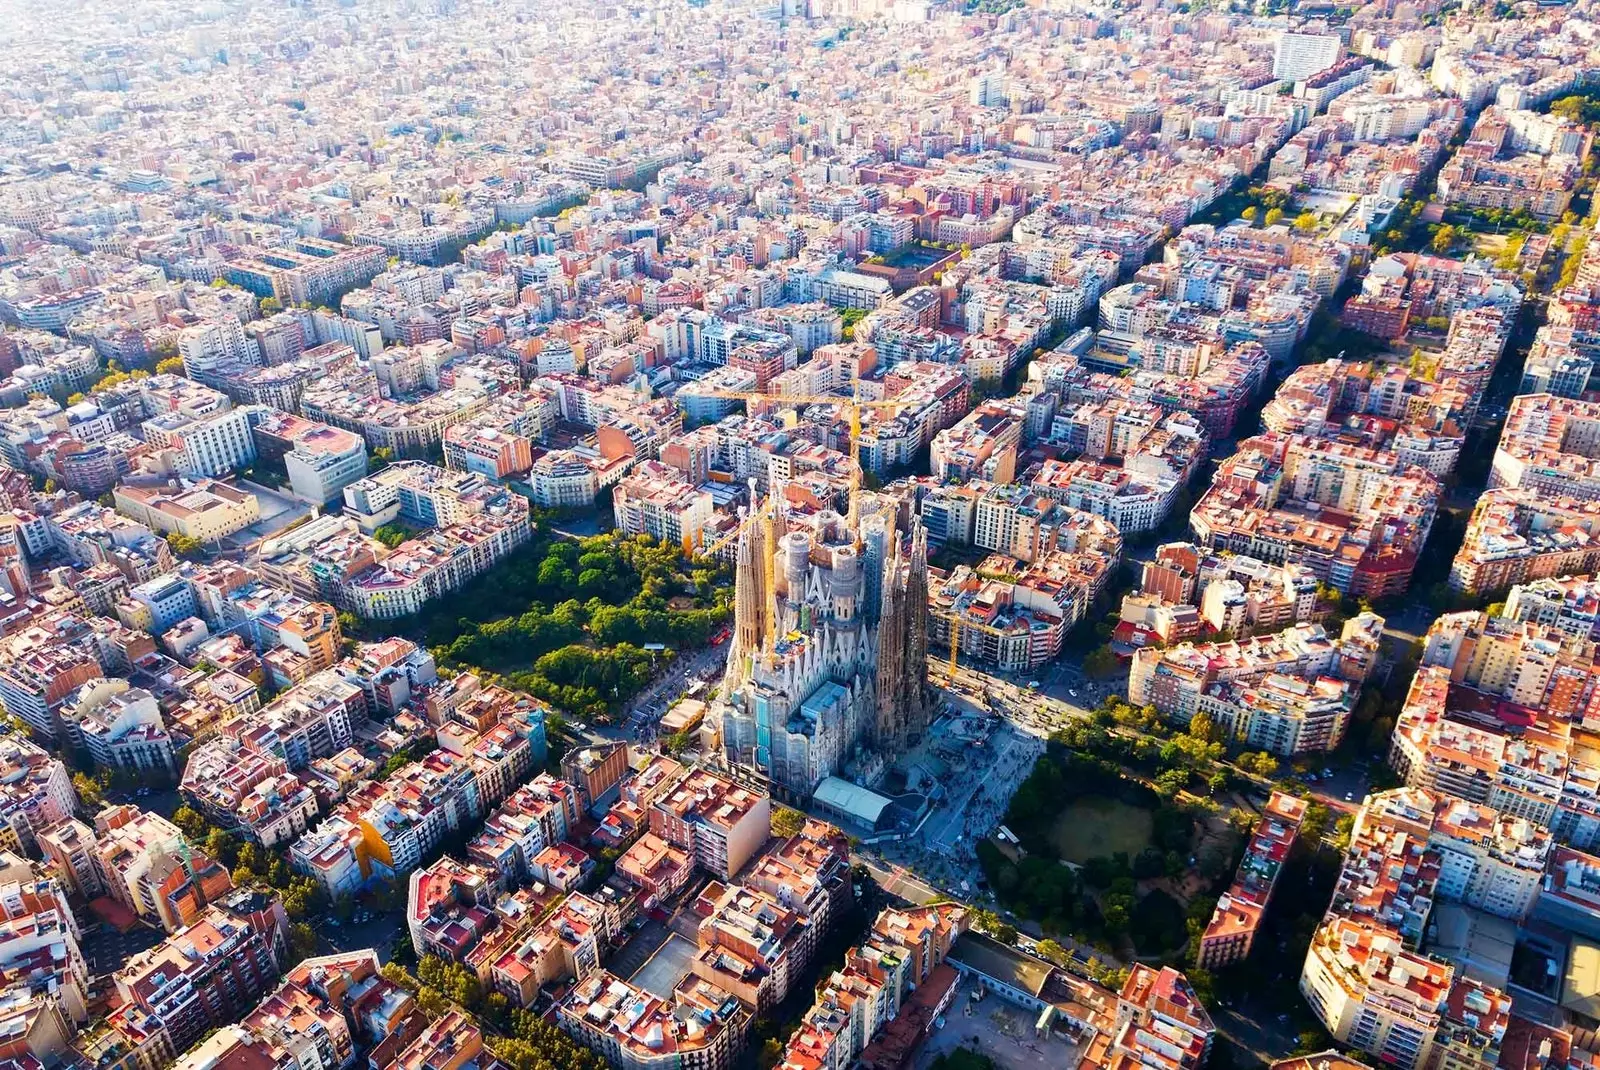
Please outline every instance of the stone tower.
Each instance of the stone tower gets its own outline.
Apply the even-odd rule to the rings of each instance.
[[[764,512],[748,517],[740,532],[736,558],[734,619],[731,642],[725,671],[723,691],[728,694],[748,677],[750,656],[763,648],[768,610],[767,602],[773,595],[766,590],[766,556],[769,551],[769,521]]]

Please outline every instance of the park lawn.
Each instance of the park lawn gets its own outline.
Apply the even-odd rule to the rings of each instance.
[[[1056,818],[1050,833],[1050,841],[1064,859],[1079,864],[1096,857],[1109,857],[1124,851],[1130,858],[1149,844],[1153,830],[1154,814],[1149,810],[1108,797],[1093,796],[1078,798]]]

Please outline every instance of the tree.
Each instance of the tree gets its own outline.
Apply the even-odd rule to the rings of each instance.
[[[1308,802],[1298,835],[1308,844],[1314,846],[1320,841],[1326,832],[1332,813],[1326,805],[1314,801]]]
[[[806,815],[800,811],[779,804],[773,811],[771,821],[773,835],[782,838],[787,839],[799,834],[803,828],[806,820]]]
[[[784,1045],[777,1037],[769,1037],[763,1041],[757,1057],[757,1064],[758,1070],[770,1070],[782,1060],[785,1049]]]
[[[1303,211],[1296,216],[1293,224],[1294,228],[1302,232],[1309,232],[1315,229],[1318,221],[1316,214],[1310,211]]]
[[[291,927],[289,937],[292,959],[297,962],[313,954],[316,947],[316,934],[310,925],[304,922],[296,922]]]
[[[1082,663],[1083,671],[1094,679],[1105,679],[1114,676],[1120,666],[1119,660],[1109,646],[1100,646],[1085,656]]]
[[[1064,965],[1070,955],[1063,946],[1054,940],[1047,938],[1039,942],[1035,949],[1040,956],[1059,965]]]
[[[418,991],[416,996],[417,1006],[420,1012],[431,1021],[443,1016],[449,1009],[449,1001],[444,994],[437,989],[427,986],[422,986]]]
[[[103,795],[100,785],[93,779],[81,772],[72,774],[72,783],[85,810],[91,814],[99,810],[103,803]]]
[[[390,549],[394,549],[406,541],[409,536],[405,528],[396,524],[385,524],[375,530],[372,537]]]
[[[1250,205],[1245,208],[1240,214],[1241,218],[1249,222],[1254,222],[1258,215],[1258,210],[1256,206]]]
[[[1395,720],[1387,716],[1381,716],[1373,720],[1368,732],[1367,745],[1368,750],[1373,753],[1381,753],[1387,750],[1395,725]]]
[[[259,303],[261,313],[264,315],[271,315],[283,311],[283,304],[277,297],[269,296],[261,299]]]
[[[1187,727],[1187,734],[1194,739],[1209,743],[1214,741],[1218,732],[1210,716],[1204,712],[1196,712]]]
[[[191,536],[178,532],[174,532],[166,535],[166,540],[173,554],[180,558],[191,561],[198,560],[203,556],[204,546],[201,541]]]
[[[225,865],[230,865],[236,856],[236,842],[231,835],[222,829],[212,828],[207,835],[204,846],[204,850],[207,856]]]
[[[182,805],[175,810],[171,820],[190,840],[199,840],[203,838],[207,830],[206,822],[200,814],[186,805]]]
[[[1165,870],[1165,861],[1164,852],[1158,847],[1152,845],[1144,848],[1133,858],[1132,869],[1135,878],[1146,879],[1157,877],[1163,874]]]
[[[1173,798],[1187,787],[1191,775],[1187,769],[1170,769],[1158,775],[1155,782],[1155,788],[1158,794],[1166,798]]]
[[[300,877],[289,880],[282,897],[285,910],[291,918],[305,918],[316,912],[324,895],[319,886],[308,878]],[[274,861],[274,869],[282,865],[281,859]]]
[[[1265,225],[1269,227],[1275,225],[1281,221],[1284,214],[1281,208],[1275,207],[1271,207],[1266,213],[1264,220]]]
[[[157,374],[183,375],[185,371],[185,365],[181,357],[174,356],[157,361],[156,370]]]

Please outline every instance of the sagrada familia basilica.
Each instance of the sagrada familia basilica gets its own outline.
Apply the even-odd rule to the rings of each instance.
[[[926,681],[927,538],[920,521],[896,500],[863,501],[862,516],[854,521],[831,511],[777,520],[762,512],[746,522],[737,548],[734,628],[720,709],[726,760],[764,775],[781,792],[803,799],[827,776],[845,775],[867,785],[928,726],[933,705]]]

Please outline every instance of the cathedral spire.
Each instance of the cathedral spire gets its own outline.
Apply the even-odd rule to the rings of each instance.
[[[750,657],[763,649],[771,594],[766,589],[766,565],[761,558],[771,540],[765,511],[748,516],[740,532],[736,557],[734,622],[730,649],[725,672],[723,689],[726,694],[746,679]]]
[[[927,532],[920,519],[913,519],[911,527],[911,550],[905,596],[907,637],[903,689],[906,711],[905,724],[909,733],[919,735],[925,730],[929,721],[930,708],[927,685],[928,632],[927,621],[928,591],[927,562]]]
[[[906,593],[904,582],[904,560],[897,540],[893,540],[883,569],[880,618],[879,622],[877,678],[878,684],[876,723],[872,735],[880,750],[891,753],[900,749],[904,736],[905,697],[904,686],[908,639]]]

